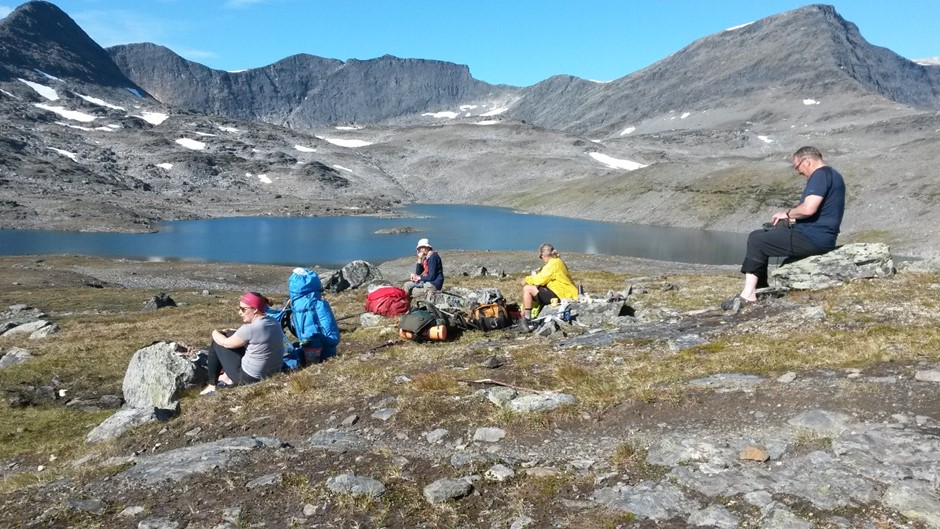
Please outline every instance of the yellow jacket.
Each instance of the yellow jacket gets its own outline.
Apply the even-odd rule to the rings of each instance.
[[[556,294],[559,298],[576,300],[578,297],[578,291],[572,280],[569,272],[563,261],[559,258],[555,257],[550,259],[535,275],[526,276],[525,280],[526,284],[546,287]]]

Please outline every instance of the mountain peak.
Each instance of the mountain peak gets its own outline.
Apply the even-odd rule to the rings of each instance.
[[[9,80],[15,77],[31,75],[38,69],[56,77],[105,86],[138,88],[135,84],[126,78],[112,61],[106,51],[95,42],[64,12],[52,3],[41,1],[33,1],[21,5],[0,22],[0,80]]]

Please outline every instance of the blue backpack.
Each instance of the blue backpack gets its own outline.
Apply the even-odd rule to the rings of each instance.
[[[291,346],[286,348],[284,363],[286,369],[292,370],[323,361],[336,355],[336,349],[340,339],[340,332],[333,312],[328,302],[322,298],[322,283],[317,273],[311,269],[295,268],[289,279],[288,285],[289,299],[284,309],[274,315],[281,323],[283,328],[288,329],[297,339],[292,342],[284,335]]]

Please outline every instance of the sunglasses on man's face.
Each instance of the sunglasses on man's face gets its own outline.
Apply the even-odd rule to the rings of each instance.
[[[251,310],[251,307],[239,306],[237,310],[238,310],[238,312],[242,313],[246,311]]]
[[[793,166],[794,168],[794,170],[799,171],[799,169],[803,162],[804,162],[808,159],[806,158],[800,158],[799,161],[795,162]]]

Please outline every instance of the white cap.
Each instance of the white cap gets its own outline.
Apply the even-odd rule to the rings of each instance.
[[[422,247],[426,247],[431,248],[431,246],[428,239],[427,238],[423,238],[418,241],[416,248],[417,249]]]

